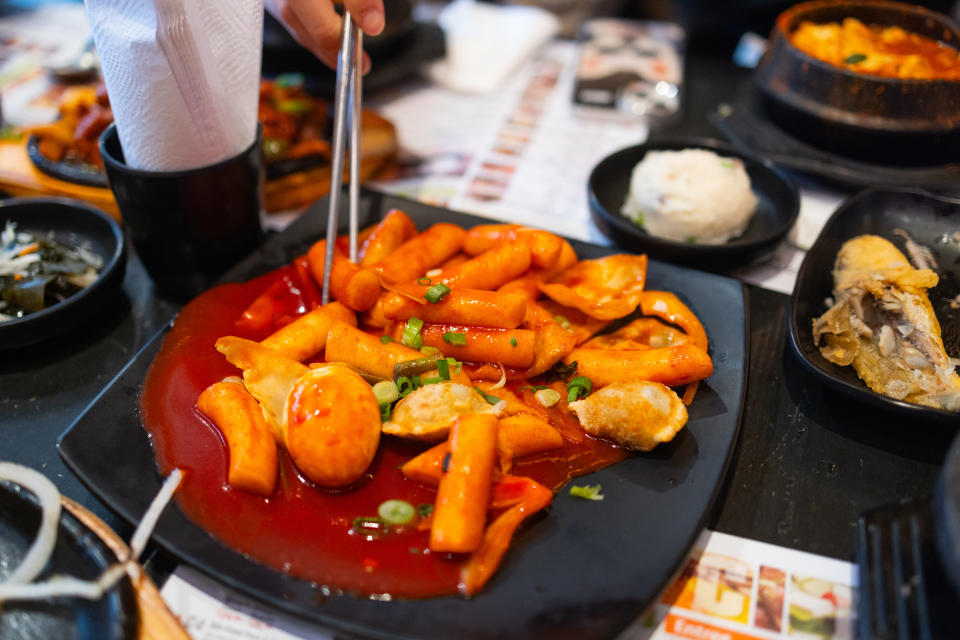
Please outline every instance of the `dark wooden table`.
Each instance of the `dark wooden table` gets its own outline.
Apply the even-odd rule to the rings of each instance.
[[[721,531],[846,560],[854,559],[856,519],[864,510],[930,493],[953,433],[903,422],[853,402],[825,388],[809,375],[790,351],[786,341],[788,296],[749,286],[750,351],[749,383],[738,450],[708,525]],[[131,528],[110,513],[65,467],[54,447],[58,437],[146,342],[176,313],[184,301],[158,297],[138,258],[131,252],[125,281],[115,300],[96,318],[76,327],[49,343],[19,350],[0,350],[0,458],[32,466],[49,476],[64,494],[96,513],[126,538]],[[722,101],[727,100],[747,73],[732,66],[725,56],[692,53],[688,59],[685,120],[668,133],[717,136],[705,117]],[[160,573],[169,560],[156,553],[151,561]]]

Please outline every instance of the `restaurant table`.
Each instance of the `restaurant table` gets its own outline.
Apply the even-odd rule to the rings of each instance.
[[[863,510],[931,493],[954,430],[900,422],[895,416],[870,408],[827,389],[803,368],[786,343],[789,296],[748,285],[749,373],[740,438],[729,472],[705,524],[719,531],[849,561],[854,560],[856,521]],[[132,528],[112,514],[67,469],[57,453],[56,440],[145,343],[173,317],[185,301],[159,297],[131,247],[123,289],[96,317],[69,329],[64,335],[42,344],[16,350],[0,350],[0,457],[36,468],[52,479],[63,493],[94,512],[126,538]],[[687,59],[687,90],[684,120],[664,133],[720,137],[707,121],[707,114],[732,96],[748,72],[733,66],[727,54],[691,51]],[[148,555],[147,567],[156,578],[163,578],[176,561],[154,548]],[[130,388],[132,412],[136,390]]]

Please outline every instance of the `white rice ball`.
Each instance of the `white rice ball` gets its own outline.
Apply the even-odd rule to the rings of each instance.
[[[644,228],[652,235],[675,241],[703,244],[721,244],[742,234],[756,210],[757,199],[751,189],[749,178],[740,159],[723,157],[704,149],[686,149],[678,151],[649,151],[633,170],[628,197],[621,210],[622,214]]]

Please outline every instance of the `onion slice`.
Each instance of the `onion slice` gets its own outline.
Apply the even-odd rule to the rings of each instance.
[[[494,384],[488,387],[488,391],[496,390],[504,387],[507,379],[505,369],[502,363],[497,362],[496,365],[501,371],[501,378]]]
[[[17,484],[31,491],[39,500],[42,512],[40,527],[37,535],[19,566],[0,585],[4,586],[29,583],[39,575],[47,564],[56,544],[57,532],[61,510],[60,495],[55,485],[44,475],[30,468],[10,462],[0,462],[0,478]]]
[[[182,481],[183,472],[176,468],[167,478],[145,513],[130,542],[130,554],[120,562],[109,567],[95,580],[82,580],[68,576],[55,576],[45,582],[28,584],[44,567],[53,549],[60,512],[60,495],[55,486],[41,474],[25,467],[11,463],[0,463],[0,478],[10,480],[26,487],[37,494],[43,504],[50,494],[43,495],[33,486],[43,484],[37,481],[36,475],[50,486],[43,488],[52,491],[57,516],[53,519],[53,538],[36,574],[22,582],[13,583],[13,578],[24,569],[42,538],[46,527],[48,509],[44,505],[44,524],[36,541],[22,564],[11,578],[0,585],[0,602],[7,600],[44,600],[56,597],[76,597],[91,600],[98,600],[123,577],[128,569],[137,570],[136,560],[142,552],[163,511]]]

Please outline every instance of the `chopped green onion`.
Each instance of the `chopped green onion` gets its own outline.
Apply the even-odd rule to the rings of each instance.
[[[435,284],[424,294],[424,298],[431,303],[439,303],[451,290],[448,286],[442,283]]]
[[[443,339],[445,342],[454,346],[466,346],[466,336],[464,333],[450,332],[445,332],[443,335]]]
[[[530,385],[525,385],[517,389],[521,391],[526,389],[530,389],[534,393],[541,390],[549,388],[547,385],[536,385],[538,386]]]
[[[564,364],[563,362],[559,362],[554,365],[548,373],[554,378],[565,380],[577,374],[578,363],[575,361],[569,364]]]
[[[477,386],[473,387],[482,398],[491,405],[495,405],[499,403],[501,399],[495,396],[487,394],[481,389]]]
[[[424,345],[419,349],[421,353],[423,353],[428,356],[434,356],[443,353],[438,349],[428,345]]]
[[[428,286],[432,284],[432,282],[431,278],[427,277],[420,277],[422,278],[418,278],[417,283],[424,286]]]
[[[554,320],[564,329],[568,331],[572,331],[572,324],[569,319],[562,315],[555,315]]]
[[[438,359],[437,362],[437,370],[442,380],[451,380],[450,371],[450,364],[447,359]]]
[[[591,380],[584,376],[577,376],[568,382],[567,387],[568,392],[567,401],[571,402],[581,398],[585,397],[591,393],[593,385]]]
[[[602,489],[600,483],[595,485],[589,485],[581,486],[575,485],[571,486],[569,493],[572,496],[594,501],[600,501],[604,499],[604,495],[601,493]]]
[[[453,367],[454,373],[460,373],[462,370],[462,363],[451,357],[446,357],[446,361],[450,367]]]
[[[697,241],[696,237],[692,236],[688,236],[684,239],[687,244],[695,244],[698,242]]]
[[[422,384],[425,385],[432,384],[436,384],[446,381],[441,377],[431,377],[427,378],[422,378]]]
[[[1,127],[0,132],[0,140],[7,141],[17,141],[21,140],[24,134],[15,127],[11,125]]]
[[[303,98],[292,98],[275,101],[275,105],[277,111],[294,115],[304,114],[309,112],[313,109],[313,104],[311,100]]]
[[[393,408],[391,403],[383,403],[379,405],[380,411],[381,422],[386,422],[390,420],[392,413],[392,408]]]
[[[399,397],[399,390],[396,383],[392,381],[381,381],[372,386],[372,390],[379,404],[388,404],[396,401]]]
[[[844,59],[844,64],[857,64],[862,62],[867,59],[867,55],[860,53],[855,53],[848,56]]]
[[[420,334],[423,324],[422,320],[412,316],[406,323],[401,340],[402,344],[415,349],[419,349],[423,344],[422,337]]]
[[[420,516],[425,518],[433,513],[434,507],[432,504],[426,503],[422,503],[417,506],[417,510]]]
[[[734,163],[731,159],[727,158],[720,160],[721,167],[722,166],[726,168],[734,168]]]
[[[393,342],[394,342],[394,340],[391,336],[387,335],[383,335],[379,337],[382,344],[387,344]]]
[[[410,377],[402,376],[397,379],[396,383],[398,388],[398,396],[401,398],[405,397],[417,388],[413,385],[413,381]]]
[[[515,348],[518,346],[518,343],[515,337],[511,337],[510,342],[511,346]]]
[[[546,388],[536,391],[534,395],[536,399],[542,406],[547,407],[553,406],[555,404],[560,400],[561,394],[553,389]]]
[[[389,524],[396,525],[403,525],[409,523],[416,517],[417,513],[415,507],[407,501],[395,499],[391,499],[385,501],[379,505],[377,511],[378,515],[381,519]]]

